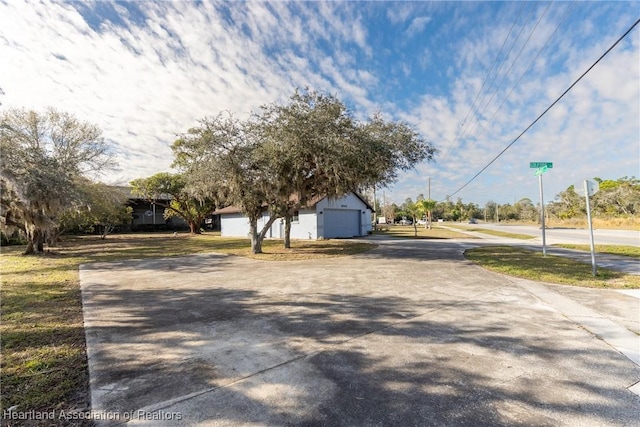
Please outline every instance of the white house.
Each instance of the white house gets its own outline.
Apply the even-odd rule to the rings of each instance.
[[[367,235],[372,229],[371,219],[372,207],[360,196],[352,192],[341,198],[337,199],[322,198],[314,201],[294,214],[291,226],[291,239],[347,238]],[[222,237],[247,237],[249,233],[249,220],[235,207],[231,206],[216,211],[212,214],[220,214],[221,232]],[[284,219],[277,219],[266,234],[266,238],[283,238],[285,226]],[[264,212],[257,225],[260,231],[269,218],[269,212]]]

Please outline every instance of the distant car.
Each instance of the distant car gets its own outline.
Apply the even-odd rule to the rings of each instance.
[[[477,219],[473,218],[472,217],[469,221],[469,224],[477,224]]]
[[[412,225],[412,221],[410,220],[406,220],[404,219],[399,222],[400,225]]]

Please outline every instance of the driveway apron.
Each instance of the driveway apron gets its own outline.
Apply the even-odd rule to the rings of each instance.
[[[161,259],[89,264],[80,270],[92,396],[92,413],[99,425],[144,425],[155,426],[316,425],[525,426],[639,425],[640,397],[632,392],[640,379],[640,367],[604,338],[554,303],[555,287],[532,282],[527,283],[487,271],[463,259],[463,244],[450,241],[379,240],[378,248],[356,256],[306,261],[270,262],[216,254]],[[637,298],[615,292],[615,304],[625,307],[609,320],[634,346],[633,320],[617,318],[640,309]],[[614,291],[581,290],[580,299],[610,301]],[[564,293],[558,300],[572,299],[571,293]],[[597,307],[592,306],[589,316],[598,316]]]

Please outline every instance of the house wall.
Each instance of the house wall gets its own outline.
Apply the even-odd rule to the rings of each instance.
[[[248,218],[239,213],[234,214],[225,214],[221,216],[221,236],[226,237],[245,237],[245,238],[249,236],[249,222]]]
[[[299,211],[298,221],[291,224],[291,239],[307,239],[317,240],[317,219],[315,210],[306,209]]]
[[[270,228],[265,235],[266,238],[281,238],[284,234],[284,225],[282,225],[280,220],[276,219]],[[270,215],[266,212],[264,212],[261,218],[257,222],[257,232],[259,233],[268,221],[269,221]],[[247,234],[249,229],[248,220],[247,222]]]
[[[297,223],[292,221],[291,230],[291,239],[315,240],[323,236],[323,214],[319,214],[325,209],[336,209],[359,210],[361,218],[360,224],[360,235],[365,236],[372,229],[371,220],[371,211],[359,197],[352,193],[342,198],[330,200],[325,198],[318,203],[314,209],[300,209]],[[240,213],[221,215],[221,236],[226,237],[248,237],[249,229],[249,220]],[[265,238],[284,238],[284,219],[277,219],[267,233]],[[264,213],[257,223],[259,232],[270,217],[268,213]]]
[[[221,215],[221,236],[226,237],[249,237],[249,219],[240,213],[235,213],[233,214],[225,214]],[[267,232],[265,236],[267,238],[281,238],[280,221],[276,220]],[[264,213],[257,221],[257,227],[258,233],[270,219],[268,213]],[[282,226],[282,233],[284,233],[284,226]]]
[[[317,239],[317,228],[315,214],[315,210],[301,210],[299,213],[299,220],[296,222],[292,222],[291,233],[291,238],[296,239]],[[248,219],[238,212],[237,214],[225,214],[221,216],[221,235],[224,237],[248,237],[249,233],[249,223]],[[277,219],[270,228],[265,237],[268,238],[284,238],[284,219]],[[257,222],[259,232],[269,219],[269,215],[266,212]]]

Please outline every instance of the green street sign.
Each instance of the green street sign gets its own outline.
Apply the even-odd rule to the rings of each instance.
[[[547,169],[549,168],[553,168],[553,163],[551,162],[530,162],[530,168],[541,168],[546,167]]]
[[[549,168],[545,165],[545,166],[538,168],[535,174],[535,176],[539,176],[546,172]]]

